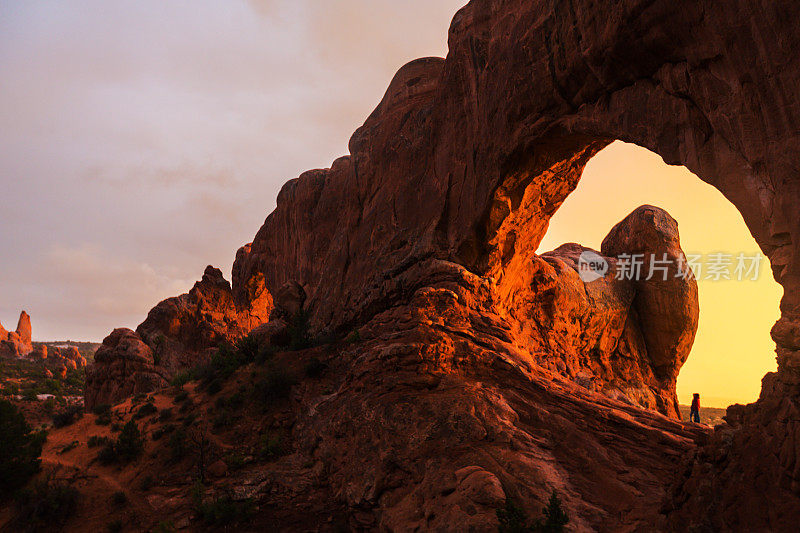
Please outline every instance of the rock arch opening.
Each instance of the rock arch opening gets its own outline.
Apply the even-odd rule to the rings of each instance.
[[[691,350],[698,323],[697,285],[674,283],[666,289],[639,280],[629,287],[608,283],[609,275],[597,286],[582,285],[577,274],[584,254],[592,248],[611,265],[611,271],[626,268],[613,257],[642,262],[635,276],[646,280],[653,261],[667,251],[674,270],[664,273],[664,280],[675,278],[688,262],[695,271],[710,305],[705,315],[709,325],[699,336],[700,355],[681,384],[681,397],[698,391],[717,406],[756,400],[762,376],[775,369],[772,344],[766,333],[778,315],[779,286],[770,280],[770,261],[762,252],[775,251],[772,246],[758,248],[741,217],[753,216],[752,206],[739,211],[719,193],[721,189],[729,201],[742,191],[735,181],[714,178],[716,190],[683,167],[672,167],[683,175],[664,177],[659,187],[672,183],[674,199],[666,202],[695,228],[681,250],[676,221],[660,209],[633,213],[620,224],[629,235],[622,235],[616,225],[599,246],[601,237],[633,208],[647,202],[659,204],[658,184],[651,182],[637,195],[630,186],[606,176],[604,185],[590,193],[591,199],[569,215],[592,227],[596,238],[587,246],[558,247],[551,239],[552,252],[538,255],[550,222],[567,197],[577,188],[585,167],[611,141],[577,134],[559,134],[512,152],[491,199],[481,231],[476,232],[478,254],[463,258],[475,269],[495,279],[501,302],[535,357],[540,350],[544,361],[554,356],[555,370],[597,390],[673,416],[677,415],[676,379]],[[640,173],[652,173],[669,166],[648,150],[617,142],[606,154],[634,148],[652,157]],[[752,285],[722,292],[721,285],[737,278],[748,279]],[[621,208],[603,222],[602,202],[614,204]],[[561,237],[561,242],[582,242],[578,234]],[[773,262],[773,270],[779,273],[783,267]],[[637,184],[649,183],[639,175]]]
[[[779,317],[780,286],[773,279],[767,258],[762,255],[735,207],[714,188],[700,180],[683,166],[668,166],[654,153],[632,144],[614,142],[591,159],[584,170],[580,183],[552,218],[547,232],[536,251],[541,254],[555,249],[563,243],[576,242],[597,250],[611,227],[641,204],[652,204],[663,208],[677,220],[680,228],[681,247],[690,259],[701,267],[697,275],[699,299],[699,322],[691,353],[682,367],[676,383],[679,403],[688,403],[693,392],[701,392],[704,405],[722,407],[735,403],[750,403],[758,399],[763,375],[776,370],[774,344],[768,332]]]

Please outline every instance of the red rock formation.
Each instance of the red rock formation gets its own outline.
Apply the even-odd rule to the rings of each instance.
[[[36,346],[35,346],[33,350],[29,355],[32,359],[44,360],[48,358],[48,346],[41,344]]]
[[[147,387],[159,387],[181,370],[194,367],[207,361],[214,349],[221,343],[232,342],[247,334],[255,327],[267,321],[272,308],[272,298],[258,275],[250,280],[239,303],[233,297],[230,286],[219,270],[208,265],[201,280],[186,294],[164,300],[150,311],[147,318],[136,330],[137,350],[142,360],[150,358],[141,366],[126,364],[127,352],[118,350],[106,342],[118,343],[118,335],[111,334],[104,342],[100,358],[96,354],[92,372],[93,378],[86,381],[86,406],[96,405],[96,398],[102,398],[101,404],[122,399],[133,392],[148,392]],[[247,253],[248,247],[239,250],[239,256]],[[122,362],[115,361],[115,357],[123,358]],[[147,356],[142,346],[147,346]]]
[[[68,359],[72,361],[79,367],[85,367],[87,363],[86,359],[82,355],[78,349],[78,348],[74,346],[68,347],[64,356]]]
[[[12,357],[22,357],[28,355],[33,351],[32,336],[32,329],[29,315],[23,310],[20,315],[16,331],[14,332],[8,332],[0,326],[0,354]]]
[[[220,343],[233,341],[248,333],[252,328],[267,320],[272,306],[271,295],[255,282],[251,283],[245,306],[237,305],[232,295],[230,285],[223,277],[219,269],[208,266],[201,281],[197,282],[188,294],[165,300],[150,311],[147,318],[137,329],[137,334],[153,349],[158,365],[167,373],[174,373],[181,369],[196,365],[207,358],[209,350],[217,347]]]
[[[191,331],[200,330],[200,345],[223,332],[243,332],[255,326],[251,312],[249,327],[221,328],[218,317],[232,317],[288,284],[301,289],[314,332],[345,333],[356,327],[383,340],[382,351],[366,352],[386,364],[418,365],[416,372],[390,371],[425,391],[438,386],[418,367],[437,364],[457,373],[461,357],[474,357],[474,363],[542,372],[551,355],[519,349],[533,334],[513,296],[530,292],[530,281],[543,278],[563,292],[580,289],[569,266],[577,250],[565,249],[539,260],[534,253],[552,216],[579,181],[584,165],[599,150],[615,138],[647,147],[672,164],[682,164],[723,193],[738,208],[785,291],[773,336],[778,345],[778,373],[766,379],[761,400],[719,433],[690,466],[670,519],[683,528],[701,508],[709,529],[785,530],[800,513],[800,443],[795,422],[800,380],[800,185],[793,157],[800,149],[800,65],[798,60],[800,4],[786,0],[774,2],[675,3],[634,0],[567,3],[556,0],[474,0],[457,13],[450,28],[448,58],[417,60],[399,70],[378,107],[350,140],[350,153],[327,169],[308,172],[283,186],[274,209],[251,244],[237,252],[231,295],[220,285],[210,319],[197,318],[198,297],[164,305],[141,332],[151,344],[162,331],[193,352]],[[487,454],[482,463],[457,448],[459,440],[431,425],[424,440],[389,441],[411,454],[400,470],[418,473],[405,494],[380,500],[392,476],[364,477],[361,466],[368,457],[370,473],[384,469],[370,444],[379,428],[390,434],[403,398],[374,397],[371,405],[343,383],[342,390],[353,399],[345,405],[364,415],[345,448],[333,444],[355,422],[346,408],[324,413],[335,420],[319,445],[335,464],[349,502],[382,508],[386,528],[449,526],[439,520],[480,500],[446,501],[445,494],[469,494],[462,468],[480,466],[481,501],[497,503],[492,477],[511,483],[516,472],[533,469],[528,491],[539,496],[564,479],[581,479],[583,490],[565,484],[571,506],[587,529],[646,528],[631,517],[652,519],[663,482],[636,476],[622,489],[614,476],[646,471],[665,477],[676,470],[674,456],[690,453],[694,445],[600,408],[600,396],[576,407],[568,398],[584,395],[581,387],[565,386],[566,394],[534,385],[512,391],[517,407],[510,414],[493,390],[474,389],[450,403],[432,401],[421,411],[416,396],[401,416],[423,425],[426,413],[447,412],[450,405],[476,402],[474,394],[481,394],[482,412],[439,423],[470,443],[487,439],[514,465],[503,474]],[[669,382],[681,366],[693,334],[692,285],[635,284],[631,304],[640,315],[639,328],[648,356],[629,366],[632,376],[650,364],[654,379]],[[414,452],[429,442],[462,460],[443,491],[441,464],[422,465],[433,453]],[[610,283],[596,294],[610,322],[629,293]],[[528,434],[490,432],[481,421],[491,409],[496,419],[531,428]],[[605,244],[603,253],[639,247],[637,236],[621,230]],[[658,249],[677,257],[679,247],[659,229],[670,221],[654,218]],[[574,316],[585,316],[579,294],[547,297],[576,309]],[[706,506],[709,489],[702,475],[715,470],[713,493],[725,506]],[[742,491],[740,472],[758,475],[760,490]],[[574,421],[586,430],[561,441],[553,435]],[[649,442],[654,452],[639,462],[635,442]],[[601,367],[606,358],[588,356],[581,368]],[[596,466],[615,462],[632,465],[630,471]],[[633,231],[645,220],[637,216],[622,224]],[[419,516],[420,503],[445,503]],[[414,323],[412,348],[401,330]],[[447,328],[446,336],[428,334],[437,328]],[[476,349],[461,351],[462,343],[471,341]],[[590,319],[584,326],[595,334],[597,327]],[[720,462],[709,467],[702,454]],[[626,446],[615,445],[622,430]],[[360,369],[347,379],[364,379]],[[628,331],[628,344],[640,342]],[[723,514],[735,508],[736,520]]]
[[[154,363],[153,352],[136,333],[128,329],[116,329],[106,338],[95,354],[95,363],[86,369],[85,405],[88,409],[101,404],[112,404],[132,395],[144,392],[148,392],[167,385],[165,375]]]

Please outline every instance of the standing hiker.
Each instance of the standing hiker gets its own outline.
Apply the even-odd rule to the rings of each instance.
[[[693,393],[693,399],[691,404],[690,417],[690,421],[697,423],[700,423],[700,417],[699,413],[700,405],[700,397],[699,393]]]

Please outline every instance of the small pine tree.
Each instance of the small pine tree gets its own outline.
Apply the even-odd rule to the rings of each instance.
[[[144,446],[144,440],[136,423],[131,419],[123,428],[115,445],[115,450],[117,454],[122,461],[128,462],[136,458],[142,453]]]
[[[0,481],[0,501],[6,500],[27,483],[30,478],[39,471],[41,450],[46,436],[43,432],[33,432],[24,417],[14,405],[4,400],[0,402]]]
[[[562,506],[562,503],[555,490],[553,491],[549,500],[548,504],[543,510],[543,518],[538,521],[535,529],[544,533],[559,533],[564,531],[564,526],[570,521]]]

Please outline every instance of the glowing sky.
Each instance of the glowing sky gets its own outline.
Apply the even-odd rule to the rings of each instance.
[[[31,312],[36,339],[101,339],[116,326],[135,327],[158,300],[187,291],[209,263],[229,272],[237,246],[249,241],[274,205],[280,185],[307,169],[327,166],[346,151],[348,138],[376,106],[396,69],[413,58],[446,54],[446,33],[451,17],[465,0],[211,1],[206,0],[114,2],[65,0],[28,2],[0,1],[0,322],[14,328],[20,308]],[[557,215],[541,250],[572,240],[595,248],[613,224],[643,202],[663,206],[679,220],[684,249],[705,253],[717,251],[757,251],[737,212],[714,190],[681,168],[668,167],[646,150],[614,144],[592,160],[581,185]],[[712,403],[754,400],[762,374],[775,365],[768,330],[776,318],[779,287],[770,279],[766,266],[759,282],[700,282],[701,327],[694,350],[678,381],[681,400],[696,390]]]
[[[575,242],[599,250],[602,240],[614,225],[641,204],[651,204],[664,208],[678,221],[682,247],[687,254],[702,255],[705,269],[714,261],[708,258],[717,253],[755,255],[759,250],[737,210],[714,188],[706,184],[683,167],[667,166],[658,155],[638,146],[617,142],[602,151],[589,162],[578,187],[552,219],[549,230],[538,250],[546,252],[565,242]],[[678,378],[678,398],[683,403],[690,404],[692,392],[700,392],[704,405],[725,406],[731,403],[756,401],[760,388],[760,381],[765,373],[776,369],[774,345],[768,333],[779,316],[778,305],[783,289],[773,280],[768,261],[765,257],[757,281],[719,280],[705,279],[710,272],[700,272],[698,278],[700,313],[698,332],[692,351]],[[733,279],[736,260],[732,258],[730,270]]]

